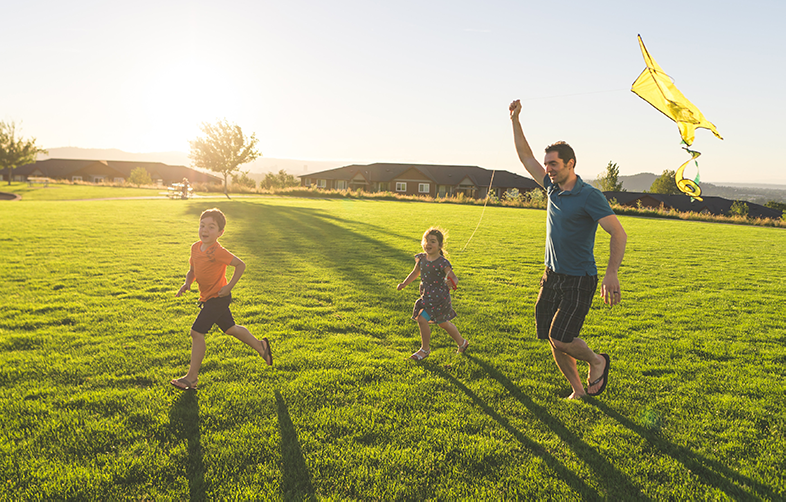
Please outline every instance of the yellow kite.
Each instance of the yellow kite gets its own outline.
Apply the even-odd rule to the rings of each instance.
[[[711,130],[717,138],[722,139],[715,126],[704,117],[697,107],[690,102],[674,85],[672,80],[652,58],[645,47],[640,36],[638,38],[641,50],[647,67],[639,76],[632,86],[632,91],[677,123],[682,138],[686,145],[690,146],[694,140],[696,128],[705,128]]]
[[[639,76],[632,86],[631,90],[664,114],[677,123],[683,141],[688,147],[693,143],[695,136],[695,129],[700,127],[711,130],[716,137],[722,139],[715,126],[705,118],[698,108],[689,101],[674,85],[673,81],[654,60],[649,54],[639,34],[638,40],[647,67]],[[698,184],[698,173],[695,181],[683,178],[683,173],[690,160],[694,160],[698,168],[696,159],[701,153],[684,148],[693,156],[675,172],[675,181],[679,190],[697,200],[702,200],[700,196],[701,190]]]

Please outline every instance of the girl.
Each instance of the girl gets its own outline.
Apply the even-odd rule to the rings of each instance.
[[[397,290],[401,290],[422,274],[420,286],[420,298],[416,301],[412,318],[418,322],[422,341],[421,348],[409,358],[417,361],[421,361],[430,355],[430,341],[431,329],[428,323],[434,323],[445,329],[458,346],[457,353],[463,353],[469,345],[468,341],[461,336],[457,328],[449,321],[457,316],[452,307],[449,288],[446,281],[450,280],[455,290],[458,280],[452,270],[450,262],[444,257],[443,248],[444,237],[442,231],[435,227],[430,227],[423,235],[421,243],[424,253],[415,254],[415,266],[404,282],[398,284]]]

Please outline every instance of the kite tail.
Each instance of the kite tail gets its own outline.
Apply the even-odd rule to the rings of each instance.
[[[691,150],[686,147],[682,147],[691,155],[691,158],[681,165],[675,174],[675,181],[679,190],[694,199],[700,201],[704,200],[700,197],[701,193],[701,189],[698,183],[699,178],[697,173],[696,181],[685,178],[683,172],[692,159],[693,159],[698,170],[698,163],[696,159],[702,154],[696,151]]]

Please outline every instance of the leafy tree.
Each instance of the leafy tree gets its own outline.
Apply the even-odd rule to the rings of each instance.
[[[260,186],[267,189],[276,188],[284,188],[292,186],[298,186],[300,183],[296,176],[286,173],[286,171],[282,169],[277,173],[271,173],[273,172],[266,173],[265,179],[260,182]]]
[[[749,212],[749,208],[748,204],[742,201],[737,200],[733,202],[731,207],[729,211],[729,215],[748,216]]]
[[[130,172],[129,182],[136,185],[138,187],[141,185],[152,185],[153,183],[152,178],[149,172],[145,169],[141,167],[136,167]]]
[[[233,184],[238,184],[238,185],[247,187],[251,189],[256,189],[256,181],[248,176],[248,171],[240,171],[240,174],[232,174],[232,180]]]
[[[228,199],[228,176],[239,169],[240,165],[253,161],[261,155],[255,148],[258,141],[253,133],[249,136],[245,136],[240,127],[223,120],[213,124],[203,123],[201,129],[205,136],[190,142],[190,150],[189,157],[192,161],[194,166],[223,174],[224,180],[224,193]]]
[[[765,204],[765,208],[766,207],[784,212],[786,212],[786,203],[784,203],[773,201],[769,201]]]
[[[681,193],[676,184],[675,178],[676,172],[672,170],[664,170],[662,175],[654,181],[650,188],[649,193],[666,194],[675,195]]]
[[[622,192],[626,191],[623,187],[622,183],[618,182],[619,172],[619,168],[617,164],[610,161],[609,162],[606,168],[606,172],[599,175],[596,184],[600,190],[605,192],[609,191],[618,192]]]
[[[8,185],[11,185],[12,170],[20,166],[30,164],[36,161],[37,154],[41,153],[46,154],[47,150],[38,147],[35,143],[35,137],[25,141],[22,137],[17,138],[16,124],[12,122],[7,123],[0,120],[0,169],[4,168],[8,170]]]

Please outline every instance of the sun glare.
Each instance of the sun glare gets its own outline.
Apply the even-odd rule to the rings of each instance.
[[[146,124],[146,130],[136,138],[137,150],[150,152],[159,151],[188,151],[188,142],[199,135],[201,122],[211,122],[230,115],[235,108],[237,93],[232,82],[219,69],[201,61],[189,60],[172,64],[149,79],[140,87],[137,99],[138,113]]]

